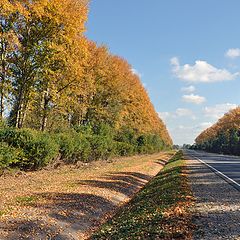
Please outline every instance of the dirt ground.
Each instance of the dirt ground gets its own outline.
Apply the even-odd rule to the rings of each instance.
[[[167,160],[171,157],[173,153],[161,153],[157,154],[116,159],[111,162],[101,161],[90,164],[84,164],[77,166],[65,166],[58,169],[46,170],[42,170],[37,172],[21,173],[0,177],[0,240],[10,239],[14,240],[19,239],[32,239],[36,240],[53,239],[57,240],[86,239],[94,229],[96,229],[107,217],[111,216],[118,207],[126,202],[154,176],[159,172]]]

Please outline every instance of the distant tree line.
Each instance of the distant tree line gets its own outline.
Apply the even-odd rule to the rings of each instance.
[[[225,114],[222,118],[218,120],[218,122],[211,127],[202,132],[195,140],[196,144],[191,148],[203,150],[211,152],[222,153],[227,154],[240,155],[240,107],[235,108],[237,109],[232,110]]]

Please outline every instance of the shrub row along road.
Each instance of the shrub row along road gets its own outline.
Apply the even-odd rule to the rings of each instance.
[[[234,156],[216,154],[212,153],[208,153],[203,151],[195,151],[189,150],[188,149],[187,154],[199,160],[208,165],[211,169],[222,177],[227,181],[230,183],[239,190],[240,190],[240,157]]]

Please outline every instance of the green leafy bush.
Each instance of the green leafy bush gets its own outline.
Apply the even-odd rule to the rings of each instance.
[[[89,157],[89,161],[98,160],[100,159],[105,160],[114,155],[114,132],[112,128],[108,125],[102,123],[92,128],[92,135],[88,134],[87,136],[87,140],[89,141],[91,149],[91,152]]]
[[[108,136],[94,135],[90,138],[89,139],[91,147],[91,154],[89,159],[90,161],[94,160],[98,160],[100,159],[105,160],[114,155],[114,143],[112,139]]]
[[[43,134],[43,133],[28,129],[21,129],[21,130],[10,128],[0,129],[0,141],[2,145],[7,144],[13,153],[17,153],[17,160],[13,160],[14,166],[19,167],[22,169],[26,170],[30,169],[33,170],[37,169],[46,165],[58,155],[58,150],[59,148],[57,143],[51,138],[49,134]],[[5,158],[2,153],[1,154],[2,157]]]
[[[142,154],[153,153],[161,151],[163,148],[164,150],[164,145],[161,139],[158,135],[154,134],[142,134],[144,135],[140,135],[137,139],[138,147],[138,153]]]
[[[0,140],[1,142],[5,142],[9,144],[11,146],[19,148],[24,148],[26,145],[28,143],[34,139],[34,132],[36,135],[36,131],[28,129],[20,129],[20,130],[12,128],[2,128],[4,129],[0,129]]]
[[[137,139],[137,133],[132,129],[130,129],[126,127],[125,127],[121,129],[115,134],[115,135],[114,139],[119,142],[122,142],[131,144],[131,145],[136,147],[136,149],[138,144]]]
[[[25,161],[22,161],[20,164],[22,168],[26,169],[37,169],[47,165],[47,164],[53,160],[58,156],[59,150],[59,145],[47,134],[40,134],[42,133],[38,134],[36,138],[30,141],[24,146],[23,150],[26,157]]]
[[[78,161],[80,161],[87,162],[89,158],[91,151],[91,147],[89,142],[86,137],[82,134],[75,132],[64,132],[66,133],[61,133],[57,135],[57,142],[59,143],[60,149],[61,158],[68,163],[74,163]]]
[[[7,128],[7,124],[5,120],[0,120],[0,129],[2,129]]]
[[[0,143],[0,170],[6,168],[7,168],[12,165],[16,165],[20,160],[23,153],[20,149],[16,149],[10,146],[6,143]]]
[[[115,155],[120,156],[126,156],[133,155],[135,151],[135,146],[132,145],[126,142],[115,142]]]
[[[66,129],[53,133],[43,133],[35,130],[27,129],[18,129],[6,127],[4,124],[0,125],[0,168],[13,167],[17,167],[24,170],[35,170],[45,166],[59,156],[64,161],[67,163],[75,163],[79,161],[87,162],[97,160],[105,160],[113,156],[128,156],[138,153],[142,154],[149,153],[153,153],[162,150],[164,146],[162,141],[158,135],[150,134],[143,134],[139,136],[135,131],[127,128],[120,129],[116,132],[113,128],[106,124],[102,123],[94,127],[87,125]]]

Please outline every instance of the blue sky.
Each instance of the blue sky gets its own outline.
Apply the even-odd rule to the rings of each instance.
[[[87,36],[98,43],[107,45],[112,53],[119,55],[126,59],[139,74],[157,111],[166,124],[175,144],[193,143],[196,136],[205,128],[209,126],[230,109],[240,104],[240,33],[239,29],[240,17],[239,11],[240,7],[240,0],[120,0],[91,0],[89,18],[87,25]]]

